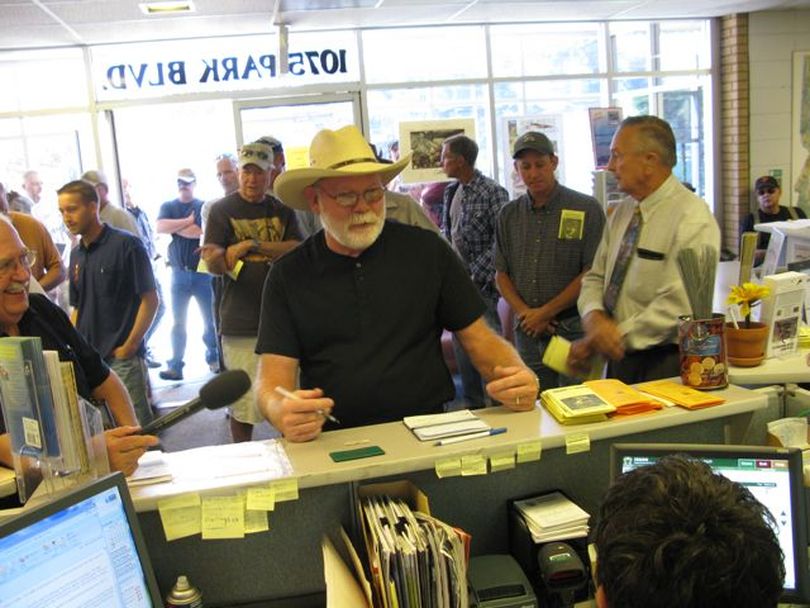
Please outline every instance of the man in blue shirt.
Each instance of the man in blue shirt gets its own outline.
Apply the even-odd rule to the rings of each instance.
[[[211,275],[197,270],[200,258],[199,243],[202,234],[201,221],[201,210],[204,203],[193,196],[196,179],[192,169],[181,169],[177,175],[178,197],[162,204],[156,224],[158,233],[171,234],[172,241],[169,247],[169,263],[172,269],[172,307],[174,322],[172,330],[173,355],[166,370],[160,372],[161,379],[178,380],[183,378],[184,355],[187,341],[186,322],[189,301],[193,296],[199,305],[204,324],[203,340],[206,347],[206,360],[212,373],[219,372],[219,354],[213,320],[212,300],[213,296]]]
[[[443,142],[441,154],[441,166],[447,177],[455,179],[443,192],[442,231],[462,260],[486,304],[484,319],[497,333],[502,331],[496,304],[500,295],[495,284],[494,248],[497,217],[501,207],[510,199],[507,190],[475,168],[478,152],[478,144],[467,136],[460,134],[447,139]],[[481,407],[486,405],[482,380],[460,343],[454,336],[454,349],[460,372],[465,400],[470,407]]]
[[[71,317],[76,329],[99,353],[121,379],[129,392],[139,421],[143,426],[154,417],[147,397],[147,382],[146,367],[143,359],[145,352],[143,339],[153,320],[158,306],[158,298],[150,262],[142,241],[136,236],[102,223],[99,216],[99,202],[96,190],[89,182],[78,180],[66,184],[58,190],[59,208],[65,225],[71,233],[81,237],[79,243],[71,253],[69,269]]]

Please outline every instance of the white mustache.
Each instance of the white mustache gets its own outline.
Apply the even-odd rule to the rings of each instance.
[[[372,224],[376,224],[380,219],[378,215],[371,211],[368,211],[363,213],[357,214],[353,214],[349,225]]]

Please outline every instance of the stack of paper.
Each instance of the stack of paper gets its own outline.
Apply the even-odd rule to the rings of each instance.
[[[541,394],[541,401],[543,405],[554,417],[560,424],[580,424],[605,421],[608,414],[616,411],[616,407],[609,403],[593,390],[587,386],[581,385],[575,385],[545,390]]]
[[[145,452],[138,461],[138,465],[134,473],[126,478],[127,482],[130,487],[160,483],[167,481],[171,481],[173,477],[171,469],[168,463],[164,458],[164,453],[159,450]]]
[[[370,496],[362,500],[362,511],[375,597],[374,606],[408,608],[431,606],[455,608],[468,608],[466,573],[467,564],[464,541],[455,529],[429,515],[414,511],[402,500],[385,496]]]
[[[530,532],[535,543],[541,543],[575,538],[586,537],[589,531],[588,522],[590,515],[560,492],[555,492],[548,494],[523,500],[515,501],[514,506],[522,516]]]
[[[601,397],[616,408],[614,415],[632,415],[662,409],[664,405],[661,401],[650,395],[641,392],[617,379],[588,380],[582,384],[589,387]]]
[[[724,403],[724,399],[672,381],[666,380],[657,380],[636,385],[638,389],[651,394],[657,397],[662,397],[675,403],[675,404],[688,409],[698,409]]]
[[[403,422],[421,441],[428,441],[491,430],[491,426],[469,410],[460,410],[441,414],[404,417]]]

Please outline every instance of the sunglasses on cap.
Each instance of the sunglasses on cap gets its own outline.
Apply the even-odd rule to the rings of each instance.
[[[241,155],[243,157],[255,157],[264,160],[270,160],[270,155],[266,152],[259,150],[245,149],[247,150],[242,150]]]
[[[776,188],[772,187],[768,187],[766,188],[761,188],[757,190],[757,194],[761,196],[767,193],[768,194],[773,194],[776,192]]]

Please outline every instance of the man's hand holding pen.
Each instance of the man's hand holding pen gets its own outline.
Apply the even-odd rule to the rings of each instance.
[[[275,392],[278,398],[275,403],[276,414],[273,418],[276,428],[291,442],[304,442],[314,439],[320,435],[323,425],[327,419],[338,422],[330,413],[335,404],[331,398],[325,397],[322,389],[315,389],[290,391],[281,387],[275,387]]]

